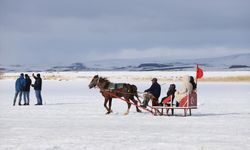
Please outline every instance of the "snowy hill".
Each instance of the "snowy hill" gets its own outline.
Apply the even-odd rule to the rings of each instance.
[[[82,63],[74,63],[68,66],[57,66],[50,68],[52,69],[50,69],[45,70],[49,72],[53,72],[68,71],[83,71],[89,69]]]
[[[87,62],[87,65],[91,68],[95,68],[98,70],[117,70],[138,71],[145,71],[166,70],[188,70],[192,69],[198,64],[205,68],[209,70],[229,70],[227,69],[233,70],[231,69],[238,70],[250,70],[250,53],[246,53],[248,54],[240,54],[221,57],[213,58],[191,59],[170,60],[162,59],[131,59],[115,60],[117,59],[111,60],[107,60],[92,62]]]
[[[5,66],[0,64],[0,71],[7,72],[18,72],[23,71],[30,72],[34,71],[38,72],[43,71],[51,72],[72,71],[147,71],[178,70],[192,70],[198,64],[207,70],[250,70],[250,53],[245,54],[240,54],[221,57],[213,58],[190,59],[168,60],[162,58],[160,59],[139,59],[141,58],[135,59],[116,59],[110,60],[88,61],[83,63],[79,62],[71,64],[51,65],[30,66],[14,65]]]
[[[212,58],[202,59],[198,59],[194,61],[203,63],[203,64],[207,64],[214,67],[218,67],[218,66],[227,68],[228,67],[235,65],[250,66],[250,53],[246,54],[241,54],[233,55],[222,57]]]

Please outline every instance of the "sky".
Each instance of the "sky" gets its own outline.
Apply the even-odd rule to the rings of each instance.
[[[246,0],[138,0],[0,0],[0,64],[48,64],[82,62],[107,59],[136,59],[157,58],[175,59],[202,58],[223,56],[241,53],[250,53],[250,1]]]

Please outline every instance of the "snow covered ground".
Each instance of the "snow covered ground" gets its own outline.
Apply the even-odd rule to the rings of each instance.
[[[90,150],[94,149],[99,150],[132,150],[180,149],[209,150],[237,150],[239,149],[246,150],[250,149],[250,83],[236,82],[232,83],[228,82],[208,82],[210,83],[202,82],[198,84],[198,109],[193,111],[193,116],[189,117],[171,116],[173,117],[159,116],[153,116],[147,112],[137,113],[134,107],[132,107],[129,115],[125,116],[123,114],[126,110],[127,106],[124,102],[117,99],[113,99],[113,113],[109,115],[105,115],[105,110],[103,106],[103,99],[97,89],[88,90],[89,79],[73,80],[66,81],[44,80],[42,93],[44,101],[47,105],[39,106],[33,106],[36,102],[33,89],[31,91],[31,106],[12,106],[14,94],[14,86],[15,80],[11,79],[0,80],[0,149],[15,150],[19,149],[24,150],[32,150],[36,149],[47,150],[54,150],[83,149]],[[132,74],[131,72],[124,72],[118,76],[113,76],[113,73],[104,73],[103,76],[110,75],[110,81],[123,82],[126,76]],[[150,86],[150,81],[144,81],[128,80],[124,81],[137,85],[139,91],[142,91]],[[162,86],[162,93],[161,97],[165,96],[166,91],[170,82]],[[148,76],[154,76],[156,72],[148,72]],[[181,114],[181,110],[175,112]],[[229,74],[226,71],[225,75]],[[94,72],[88,74],[94,74]]]

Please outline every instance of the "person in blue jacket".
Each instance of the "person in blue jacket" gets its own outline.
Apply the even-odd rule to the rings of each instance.
[[[150,81],[152,81],[152,84],[150,88],[144,91],[145,92],[147,92],[143,95],[144,99],[144,100],[141,106],[141,107],[145,107],[147,106],[149,101],[152,100],[157,101],[153,103],[157,103],[158,105],[158,98],[160,97],[161,91],[161,86],[158,84],[157,79],[158,78],[154,78]]]
[[[25,74],[21,73],[19,78],[16,80],[15,85],[15,94],[14,99],[13,106],[15,106],[16,101],[18,94],[19,96],[19,103],[17,104],[21,105],[22,96],[23,92],[26,82],[25,77],[24,79],[24,75]]]

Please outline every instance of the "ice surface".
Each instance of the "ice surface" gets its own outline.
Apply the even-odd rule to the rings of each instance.
[[[113,99],[113,113],[109,115],[105,115],[105,110],[103,106],[103,99],[98,90],[94,89],[89,90],[87,87],[89,80],[54,81],[44,80],[42,95],[46,105],[40,106],[33,106],[36,102],[33,89],[31,91],[31,106],[12,106],[14,94],[14,80],[0,80],[0,149],[15,150],[19,149],[24,150],[34,150],[38,149],[55,150],[81,149],[92,150],[132,150],[180,149],[215,150],[246,150],[250,149],[250,83],[198,83],[198,109],[193,111],[193,116],[189,117],[184,117],[176,116],[172,117],[160,116],[154,116],[147,112],[137,113],[133,105],[129,115],[125,116],[123,114],[126,110],[127,106],[124,102],[117,99]],[[112,76],[109,79],[121,82],[125,80],[137,85],[139,91],[143,91],[150,86],[150,82],[144,81],[139,82],[126,80],[126,78],[120,78]],[[162,85],[162,93],[161,97],[165,96],[168,84]],[[182,114],[181,110],[176,110],[176,114]],[[133,73],[123,72],[125,76]],[[150,72],[152,76],[157,73]]]

